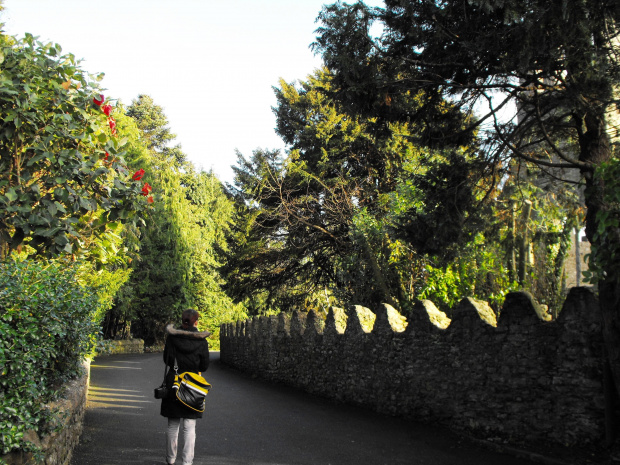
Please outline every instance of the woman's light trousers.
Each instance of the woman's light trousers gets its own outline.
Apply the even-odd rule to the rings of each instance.
[[[168,425],[166,433],[167,453],[167,464],[174,464],[177,457],[177,452],[179,431],[181,428],[183,441],[183,448],[181,452],[181,465],[192,465],[194,456],[194,452],[196,433],[195,434],[196,419],[168,418]]]

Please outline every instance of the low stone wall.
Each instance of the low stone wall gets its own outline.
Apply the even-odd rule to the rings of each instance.
[[[105,341],[103,348],[99,350],[99,354],[119,354],[140,353],[144,353],[144,341],[141,339],[130,339],[128,340],[115,340]]]
[[[582,287],[572,289],[557,320],[551,322],[544,309],[526,293],[508,294],[498,319],[487,304],[466,298],[452,312],[452,322],[430,302],[421,302],[404,330],[403,318],[388,305],[381,306],[370,318],[371,330],[363,325],[369,314],[360,307],[351,307],[344,327],[341,312],[331,309],[324,323],[312,311],[306,315],[295,312],[291,318],[284,314],[221,325],[221,362],[270,380],[285,383],[328,398],[372,408],[379,412],[441,424],[482,439],[494,439],[517,445],[546,442],[565,446],[596,443],[604,437],[604,405],[602,347],[598,305],[591,292]]]
[[[84,364],[85,371],[84,375],[72,381],[68,385],[62,398],[48,405],[49,410],[58,411],[56,422],[50,429],[59,428],[59,430],[41,438],[33,430],[25,439],[41,449],[45,459],[35,463],[32,453],[17,451],[0,457],[7,465],[29,465],[33,464],[40,465],[69,465],[73,450],[78,443],[81,435],[86,404],[90,372],[90,363]]]

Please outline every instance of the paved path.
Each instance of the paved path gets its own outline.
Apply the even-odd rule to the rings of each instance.
[[[456,437],[447,431],[376,414],[367,410],[335,404],[284,386],[267,384],[219,364],[219,353],[214,352],[206,377],[213,387],[208,396],[206,417],[198,421],[195,465],[400,465],[526,465],[534,462],[499,454],[480,448]],[[159,415],[159,401],[153,398],[152,392],[163,376],[161,353],[151,354],[102,356],[92,362],[91,382],[83,433],[70,465],[164,465],[165,419]]]

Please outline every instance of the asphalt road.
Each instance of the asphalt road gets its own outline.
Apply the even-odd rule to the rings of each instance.
[[[273,385],[247,376],[220,364],[219,353],[214,352],[206,378],[213,386],[208,396],[205,417],[197,422],[197,441],[194,465],[399,465],[526,465],[534,462],[490,451],[460,438],[445,430],[381,415],[359,408],[336,404],[281,385]],[[91,363],[91,380],[83,433],[70,465],[164,465],[166,419],[159,415],[160,401],[153,398],[153,388],[159,385],[163,376],[162,354],[148,354],[101,356]]]

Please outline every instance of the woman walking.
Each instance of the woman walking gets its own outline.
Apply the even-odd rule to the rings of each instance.
[[[182,327],[176,330],[171,324],[166,327],[166,341],[164,349],[164,361],[169,368],[166,378],[166,386],[171,391],[175,375],[174,367],[177,366],[179,374],[186,372],[201,373],[207,370],[209,363],[209,353],[208,344],[205,338],[211,334],[207,331],[201,332],[196,328],[199,316],[197,310],[187,309],[182,314]],[[189,408],[174,398],[162,399],[161,410],[161,415],[168,418],[168,425],[166,435],[166,461],[169,465],[174,464],[177,457],[177,451],[179,431],[182,430],[183,448],[181,454],[181,465],[192,465],[193,461],[196,435],[195,431],[196,419],[202,418],[202,413]]]

